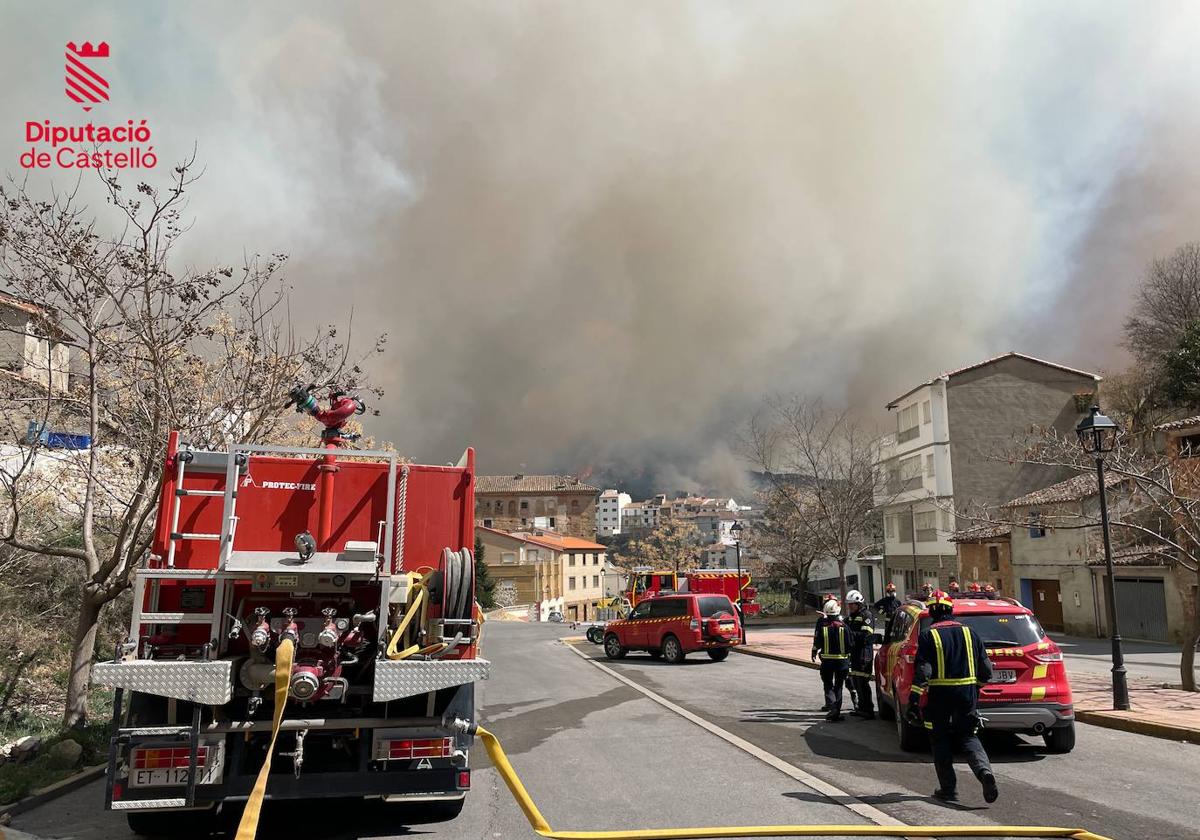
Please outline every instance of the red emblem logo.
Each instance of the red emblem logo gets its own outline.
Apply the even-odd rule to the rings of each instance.
[[[109,58],[109,45],[104,41],[95,46],[90,42],[85,42],[78,48],[74,42],[66,44],[65,91],[68,98],[82,105],[84,111],[90,111],[93,104],[109,101],[108,82],[88,63],[100,59]]]

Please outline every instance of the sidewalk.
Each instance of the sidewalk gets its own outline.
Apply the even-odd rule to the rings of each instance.
[[[1151,680],[1129,679],[1131,709],[1127,711],[1112,710],[1111,678],[1106,675],[1072,670],[1068,661],[1069,675],[1077,720],[1084,723],[1157,737],[1200,744],[1200,694],[1167,688]],[[812,631],[750,631],[746,646],[734,649],[744,654],[768,658],[806,667],[817,668],[810,660]]]

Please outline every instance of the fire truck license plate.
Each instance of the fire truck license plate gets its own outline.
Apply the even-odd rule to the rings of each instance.
[[[166,768],[162,769],[154,769],[130,770],[129,787],[182,786],[188,784],[188,768]],[[220,781],[221,775],[221,767],[199,768],[198,785],[214,784]]]
[[[162,748],[151,747],[133,751],[128,772],[128,786],[134,787],[183,786],[188,783],[189,772],[182,756],[175,758],[181,753],[185,753],[187,748]],[[202,743],[207,749],[206,760],[197,768],[199,785],[216,784],[222,780],[224,751],[220,746]],[[157,763],[166,764],[179,763],[185,766],[171,766],[153,767]],[[163,757],[164,753],[175,755]]]
[[[1011,669],[994,669],[991,683],[1016,683],[1016,671]]]

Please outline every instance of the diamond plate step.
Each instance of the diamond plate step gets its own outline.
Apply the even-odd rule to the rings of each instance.
[[[205,661],[128,660],[97,663],[93,668],[93,680],[98,684],[114,688],[118,687],[150,694],[201,703],[207,705],[223,705],[232,697],[232,660]]]
[[[160,799],[142,799],[114,800],[111,804],[112,810],[141,810],[171,808],[182,808],[186,806],[186,800],[182,798],[162,798]]]
[[[490,672],[490,661],[482,659],[462,660],[381,660],[376,661],[373,694],[373,702],[384,702],[424,694],[441,689],[488,679]]]

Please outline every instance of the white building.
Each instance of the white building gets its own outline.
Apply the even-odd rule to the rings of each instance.
[[[596,531],[598,536],[612,536],[622,533],[622,512],[632,502],[631,495],[613,489],[607,489],[599,496],[596,515]]]

